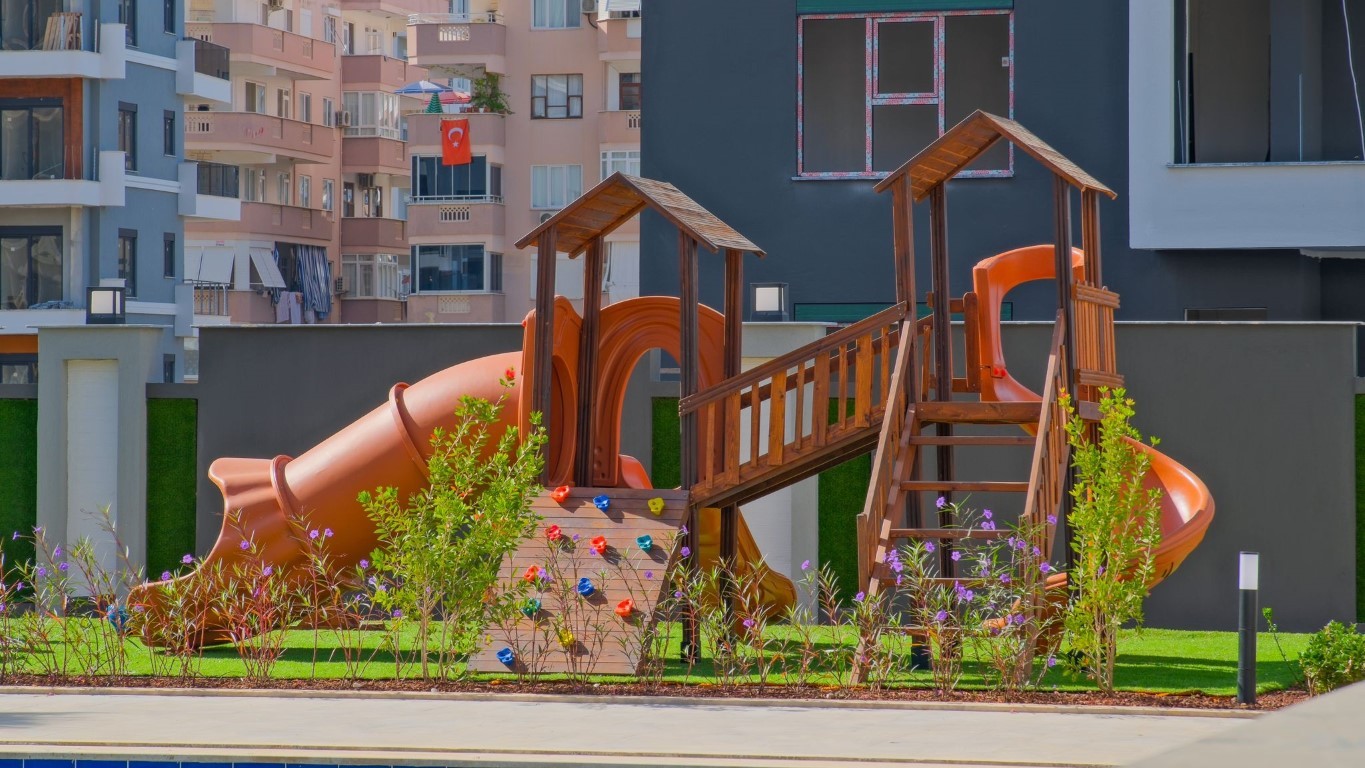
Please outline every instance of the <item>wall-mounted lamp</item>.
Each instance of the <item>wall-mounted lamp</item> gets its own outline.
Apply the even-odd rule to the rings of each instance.
[[[101,286],[97,287],[87,287],[86,306],[86,324],[124,324],[126,320],[125,293],[126,289],[122,287]]]
[[[750,283],[752,313],[750,318],[755,321],[789,321],[788,304],[788,283]]]

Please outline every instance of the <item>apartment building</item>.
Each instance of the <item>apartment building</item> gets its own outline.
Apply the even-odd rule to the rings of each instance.
[[[410,31],[413,61],[431,72],[432,79],[466,81],[474,92],[473,110],[455,114],[417,114],[407,117],[412,185],[407,208],[409,251],[402,267],[408,271],[407,319],[411,322],[517,322],[532,308],[535,276],[533,252],[515,249],[514,242],[550,215],[614,172],[640,173],[641,17],[639,0],[454,0],[449,13],[415,16]],[[608,236],[608,269],[602,290],[608,302],[639,294],[639,223],[636,219]],[[454,118],[468,119],[474,160],[468,165],[444,166],[441,157],[441,121]],[[555,286],[566,297],[580,301],[584,291],[581,263],[561,258]],[[507,108],[479,111],[488,92],[500,93]]]
[[[31,384],[37,376],[38,327],[86,324],[89,288],[121,288],[125,322],[165,326],[159,349],[164,380],[180,380],[185,367],[185,340],[192,337],[194,295],[183,286],[184,220],[190,217],[233,217],[234,210],[201,193],[196,165],[182,161],[182,99],[210,102],[227,97],[226,60],[212,47],[181,39],[181,3],[93,2],[89,0],[5,0],[0,3],[0,381]]]

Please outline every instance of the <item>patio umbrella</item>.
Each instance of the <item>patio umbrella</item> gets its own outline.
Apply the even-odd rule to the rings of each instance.
[[[425,94],[440,93],[447,92],[451,90],[448,86],[441,85],[427,80],[422,80],[407,84],[395,91],[395,93],[404,95]]]
[[[451,90],[439,94],[439,100],[441,104],[468,104],[471,100],[471,96],[468,92]]]

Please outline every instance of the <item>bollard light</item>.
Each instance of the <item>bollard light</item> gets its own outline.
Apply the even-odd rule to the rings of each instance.
[[[1255,552],[1241,552],[1239,558],[1239,645],[1237,691],[1237,703],[1250,706],[1256,704],[1256,647],[1258,620],[1257,614],[1259,579],[1259,554]]]

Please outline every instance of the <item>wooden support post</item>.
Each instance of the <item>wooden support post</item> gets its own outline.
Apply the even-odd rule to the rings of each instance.
[[[1093,190],[1084,190],[1081,194],[1081,216],[1082,246],[1086,259],[1085,279],[1088,284],[1097,287],[1103,287],[1102,268],[1102,258],[1100,236],[1099,193]]]
[[[725,249],[724,313],[724,375],[727,379],[740,374],[742,351],[743,289],[743,252],[736,249]],[[738,508],[734,505],[727,505],[721,509],[721,529],[720,556],[723,563],[734,564],[738,549],[737,526]],[[723,449],[726,453],[739,451],[738,424],[730,424],[728,415],[720,433],[726,436],[722,441]],[[738,456],[734,457],[734,463],[728,455],[724,457],[725,466],[738,462]],[[732,433],[736,438],[732,441],[729,437]]]
[[[542,414],[542,423],[547,429],[551,422],[552,362],[553,325],[554,318],[557,227],[551,227],[540,235],[537,245],[537,269],[534,366],[531,393],[531,410]],[[541,476],[542,484],[550,485],[549,444],[542,448],[545,461]]]
[[[941,183],[930,190],[930,242],[932,271],[935,392],[935,399],[941,402],[951,401],[953,370],[951,352],[949,261],[947,232],[946,187]],[[937,449],[937,476],[940,481],[950,481],[955,478],[953,445],[939,445]],[[945,539],[940,547],[941,568],[944,575],[951,577],[955,571],[951,557],[953,542]],[[938,424],[936,433],[942,437],[951,436],[953,431],[951,424]],[[956,521],[945,515],[939,522],[940,527],[951,527]],[[943,491],[942,496],[951,501],[951,491]]]
[[[1058,309],[1066,325],[1065,342],[1065,359],[1058,362],[1063,366],[1062,379],[1065,388],[1077,405],[1076,369],[1075,330],[1073,298],[1074,275],[1071,264],[1072,230],[1069,183],[1062,177],[1054,175],[1055,230],[1054,235],[1056,281],[1058,293]],[[1074,555],[1072,549],[1073,535],[1069,517],[1072,507],[1071,491],[1074,481],[1074,468],[1068,465],[1062,479],[1062,513],[1059,518],[1065,558],[1065,566],[1069,572],[1074,565]]]
[[[577,435],[575,457],[575,480],[577,485],[587,487],[596,486],[598,472],[594,458],[596,443],[594,427],[597,410],[597,374],[601,303],[601,288],[603,278],[604,244],[600,235],[590,242],[584,256],[584,296],[579,348]]]
[[[700,360],[699,349],[699,282],[696,241],[680,229],[678,243],[680,278],[680,397],[685,398],[697,393]],[[680,463],[682,488],[691,491],[698,479],[698,435],[697,414],[693,412],[681,415],[681,446]],[[694,572],[698,562],[698,509],[689,502],[689,513],[686,518],[688,532],[683,542],[693,553],[684,566]],[[698,628],[695,622],[684,622],[681,652],[684,660],[693,660],[700,656]]]
[[[903,175],[893,187],[893,247],[895,258],[897,300],[906,303],[908,314],[906,321],[902,325],[901,332],[911,334],[912,340],[908,349],[911,357],[905,383],[907,390],[906,403],[916,403],[919,397],[918,386],[921,373],[918,366],[918,346],[914,340],[917,315],[917,297],[915,279],[914,247],[913,198],[908,175]],[[919,494],[902,494],[902,526],[922,527]],[[921,453],[917,449],[914,453],[914,473],[917,477]],[[883,354],[890,354],[889,348]]]

